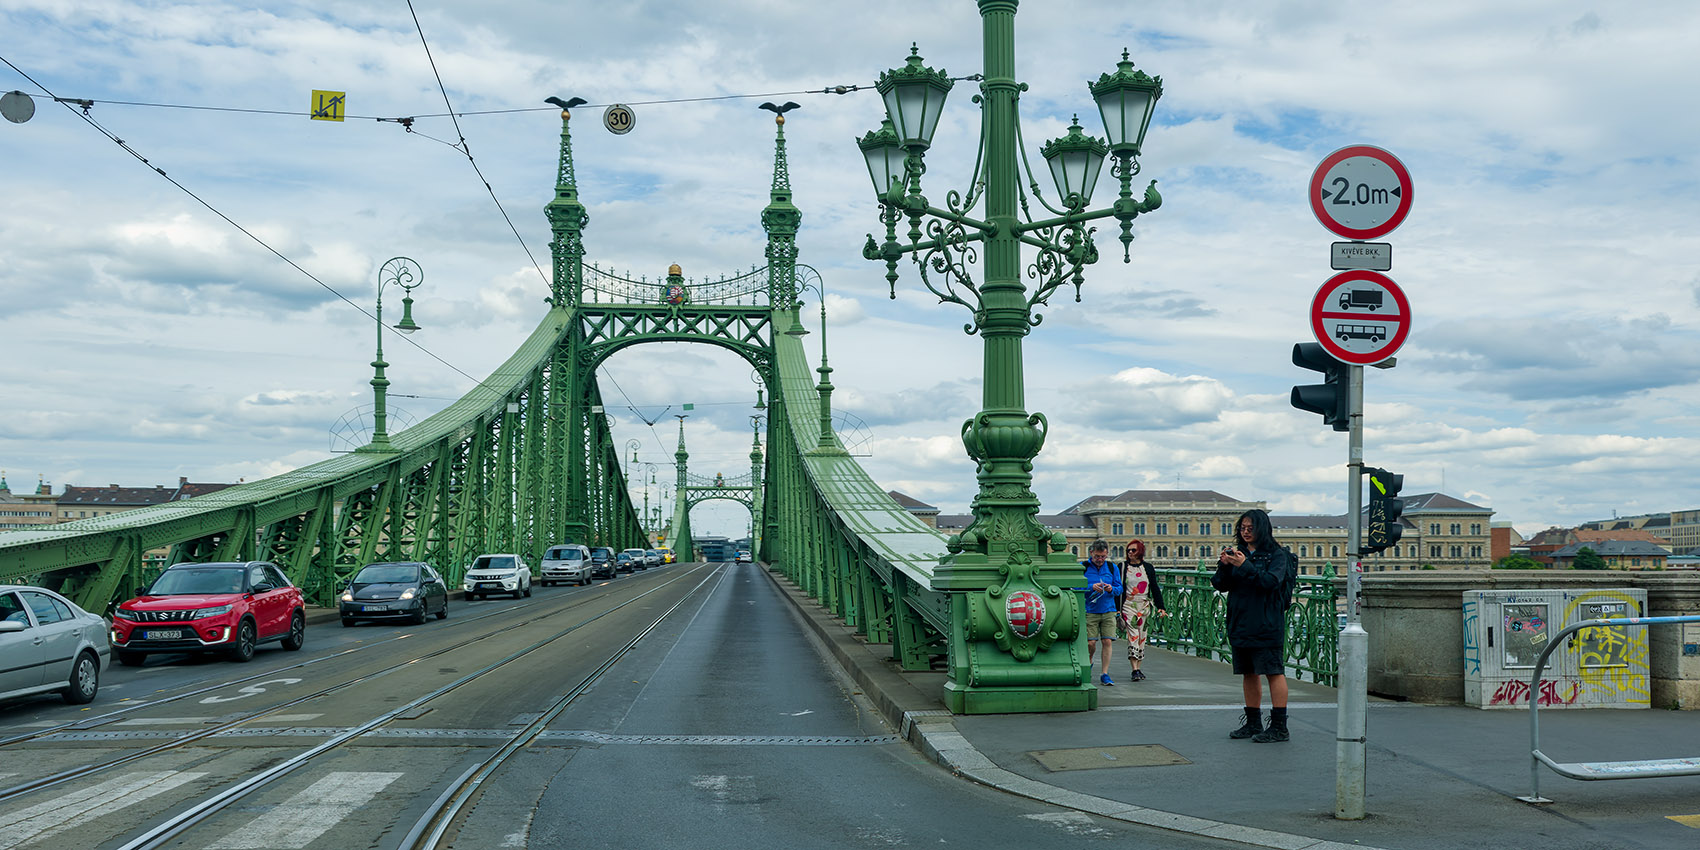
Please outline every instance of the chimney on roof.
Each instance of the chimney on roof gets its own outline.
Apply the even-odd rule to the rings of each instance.
[[[161,490],[163,489],[163,485],[157,485],[156,483],[156,490]]]
[[[120,485],[116,484],[109,484],[107,489],[114,490],[118,490]]]
[[[186,486],[188,482],[186,476],[180,476],[179,481],[179,488]]]

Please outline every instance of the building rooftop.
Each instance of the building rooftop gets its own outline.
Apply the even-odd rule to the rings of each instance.
[[[1429,511],[1438,512],[1471,512],[1492,513],[1492,509],[1472,504],[1442,493],[1435,492],[1410,495],[1403,495],[1405,516],[1415,512]]]
[[[886,492],[900,506],[912,512],[919,511],[939,511],[937,507],[924,503],[898,491],[892,490]]]
[[[1082,516],[1071,514],[1056,514],[1050,515],[1040,514],[1035,518],[1046,528],[1052,530],[1082,530],[1092,531],[1097,528],[1091,521]],[[941,530],[966,528],[973,519],[972,515],[948,515],[940,514],[936,519],[936,527]]]
[[[1576,541],[1552,553],[1553,558],[1567,558],[1576,556],[1582,548],[1588,548],[1602,556],[1651,556],[1666,557],[1669,553],[1663,547],[1642,540],[1601,540],[1597,541]]]

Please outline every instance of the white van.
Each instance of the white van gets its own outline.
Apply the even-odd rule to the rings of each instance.
[[[562,544],[548,548],[543,555],[541,562],[541,583],[545,586],[551,586],[557,582],[587,585],[591,582],[591,568],[590,553],[587,547],[579,544]]]

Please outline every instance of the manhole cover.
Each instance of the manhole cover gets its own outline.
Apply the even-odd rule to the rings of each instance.
[[[1057,772],[1063,771],[1192,764],[1189,760],[1163,745],[1130,745],[1123,746],[1031,751],[1030,755],[1049,771]]]

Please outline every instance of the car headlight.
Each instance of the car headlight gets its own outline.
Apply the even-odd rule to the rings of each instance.
[[[115,609],[113,613],[114,619],[135,620],[136,616],[133,612],[122,609]]]
[[[415,594],[415,590],[413,588],[409,588],[401,594],[400,599],[406,600],[414,598]]]
[[[355,601],[351,591],[345,591],[340,598],[343,601],[350,602]]]
[[[228,613],[233,609],[232,603],[220,606],[192,610],[187,618],[192,620],[212,617]]]

